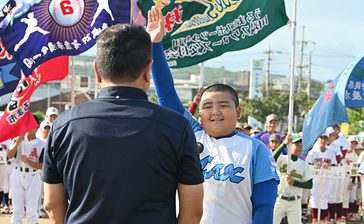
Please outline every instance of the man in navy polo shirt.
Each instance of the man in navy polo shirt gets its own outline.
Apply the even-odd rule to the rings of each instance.
[[[61,114],[53,124],[45,152],[42,178],[45,183],[45,206],[52,223],[105,223],[142,224],[199,223],[202,213],[202,204],[203,192],[202,187],[203,177],[195,138],[190,124],[182,115],[149,102],[146,93],[150,85],[151,53],[151,36],[155,35],[157,26],[148,25],[147,29],[150,35],[140,26],[119,24],[109,28],[102,33],[97,41],[97,52],[94,67],[96,78],[102,87],[96,99],[83,104]],[[177,189],[179,198],[179,214],[176,218],[175,197]]]

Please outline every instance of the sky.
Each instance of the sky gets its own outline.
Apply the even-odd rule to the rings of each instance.
[[[308,64],[308,53],[312,50],[312,77],[317,80],[322,81],[333,79],[355,58],[364,54],[364,15],[363,11],[364,5],[364,0],[349,0],[345,1],[335,0],[297,0],[297,20],[296,41],[302,41],[302,27],[305,26],[304,33],[304,40],[308,42],[305,46],[304,64]],[[271,51],[279,51],[283,53],[273,53],[270,69],[272,73],[277,74],[290,75],[290,66],[292,43],[292,30],[288,24],[275,32],[258,44],[248,49],[224,54],[218,58],[212,59],[204,63],[207,66],[214,67],[225,66],[228,70],[237,71],[250,69],[250,61],[254,59],[265,59],[266,55],[263,52],[267,51],[270,45]],[[285,0],[287,15],[293,21],[293,4],[294,0]],[[300,59],[300,52],[301,46],[296,43],[296,66]],[[295,73],[297,76],[297,69]]]
[[[311,50],[312,54],[312,66],[311,68],[312,78],[321,81],[332,80],[355,58],[364,54],[364,0],[297,0],[297,11],[296,42],[302,41],[302,30],[304,25],[304,41],[308,41],[304,49],[304,65],[308,65],[308,55]],[[272,59],[270,69],[271,73],[289,76],[292,46],[292,30],[289,24],[277,30],[261,42],[248,49],[233,52],[229,52],[219,57],[204,62],[205,66],[212,67],[220,67],[224,66],[227,70],[233,71],[250,70],[250,64],[252,60],[267,58],[265,53],[270,45],[270,51],[279,52],[271,54]],[[294,0],[285,0],[286,10],[289,19],[293,21],[293,6]],[[297,42],[296,47],[296,66],[300,61],[301,47]],[[95,48],[84,53],[87,55],[95,55]],[[304,76],[308,74],[307,69],[302,71]],[[294,74],[298,74],[296,69]]]

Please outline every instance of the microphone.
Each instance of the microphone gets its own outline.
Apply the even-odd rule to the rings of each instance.
[[[197,149],[199,153],[202,153],[204,150],[204,145],[202,143],[198,142],[197,143]]]

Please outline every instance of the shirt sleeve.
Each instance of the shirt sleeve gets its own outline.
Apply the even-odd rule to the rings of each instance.
[[[313,151],[312,150],[310,151],[309,152],[306,158],[307,163],[311,164],[315,163],[313,161]]]
[[[42,180],[47,183],[51,184],[55,184],[62,183],[62,179],[61,176],[58,171],[55,156],[53,143],[52,142],[53,133],[52,131],[49,135],[49,139],[48,139],[46,147],[44,150],[44,155],[42,169]]]
[[[180,162],[179,170],[177,176],[177,181],[182,184],[191,185],[200,184],[204,181],[198,150],[198,148],[194,134],[190,126],[186,124],[186,129],[183,137],[180,144],[180,152],[181,152],[179,160]]]
[[[269,181],[265,181],[258,184],[254,184],[252,196],[253,210],[253,224],[259,224],[263,223],[265,224],[269,224],[273,223],[273,212],[276,199],[278,184],[276,181],[272,180],[267,180]]]
[[[152,74],[153,82],[154,80],[155,89],[158,99],[160,105],[167,107],[176,111],[183,114],[185,109],[176,92],[174,85],[173,77],[167,62],[163,48],[162,43],[153,44],[153,55]]]
[[[312,170],[310,165],[306,162],[305,161],[304,171],[302,181],[309,181],[307,180],[313,179]]]
[[[253,140],[253,160],[252,158],[253,166],[253,174],[252,176],[253,180],[253,184],[255,184],[269,180],[274,179],[279,182],[279,178],[276,171],[276,164],[271,152],[263,143],[257,140]]]

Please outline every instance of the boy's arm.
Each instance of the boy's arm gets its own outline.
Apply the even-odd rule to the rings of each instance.
[[[151,38],[153,45],[153,55],[152,75],[154,82],[156,92],[159,100],[159,104],[163,106],[168,107],[182,114],[184,113],[185,109],[182,103],[179,98],[175,89],[172,75],[167,62],[161,42],[165,34],[164,18],[162,14],[161,10],[153,6],[148,12],[148,22],[146,30],[149,34]]]
[[[280,156],[282,152],[286,146],[283,142],[279,147],[272,152],[273,158],[274,156],[275,161],[277,161],[279,156]]]
[[[289,133],[289,135],[287,135],[282,143],[277,149],[272,152],[272,154],[275,160],[277,161],[278,158],[282,152],[289,143],[291,143],[292,139],[292,137]]]
[[[184,113],[185,109],[183,105],[178,96],[174,86],[173,78],[166,59],[164,52],[163,47],[161,43],[153,43],[153,56],[152,75],[154,82],[156,92],[158,99],[160,105],[170,108],[182,114]]]
[[[253,205],[253,224],[258,224],[262,223],[269,224],[273,223],[273,211],[277,195],[278,182],[274,179],[273,179],[266,181],[256,184],[253,185],[252,201]]]
[[[251,197],[253,204],[253,223],[265,223],[269,224],[273,222],[273,210],[277,194],[279,178],[276,172],[276,166],[275,161],[269,149],[260,141],[254,140],[253,143],[253,159],[252,163],[253,174],[252,172],[253,188],[252,197]]]
[[[189,120],[194,131],[197,131],[202,129],[201,125],[193,117],[184,107],[178,96],[174,86],[173,78],[167,62],[161,42],[164,36],[164,19],[160,9],[153,6],[151,10],[148,11],[148,19],[147,32],[150,34],[153,45],[153,55],[152,76],[160,105],[170,108],[182,114]]]
[[[313,182],[311,178],[310,180],[306,181],[300,181],[294,180],[293,185],[294,186],[305,189],[312,189],[313,185]]]

